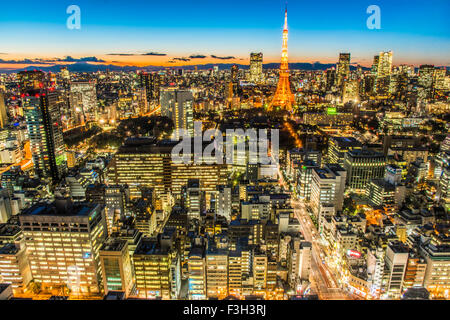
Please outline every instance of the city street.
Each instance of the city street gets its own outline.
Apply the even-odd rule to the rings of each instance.
[[[340,288],[336,279],[332,272],[328,267],[325,261],[325,253],[321,246],[318,244],[319,239],[318,232],[313,223],[305,207],[304,203],[298,200],[292,200],[292,205],[294,209],[294,214],[300,223],[301,231],[305,238],[305,240],[312,243],[311,280],[313,289],[315,289],[320,299],[329,300],[344,300],[355,299]]]

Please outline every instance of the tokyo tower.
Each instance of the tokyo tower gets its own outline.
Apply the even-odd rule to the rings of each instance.
[[[285,10],[285,19],[283,33],[282,52],[278,83],[276,91],[271,102],[269,106],[269,110],[273,110],[275,106],[286,110],[291,111],[293,106],[295,102],[294,96],[291,91],[290,86],[289,78],[288,55],[288,47],[287,43],[288,39],[287,14],[287,7]]]

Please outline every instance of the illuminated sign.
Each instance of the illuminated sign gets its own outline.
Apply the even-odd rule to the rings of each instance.
[[[361,253],[355,250],[353,250],[349,249],[348,251],[347,249],[347,256],[350,257],[355,258],[359,258],[361,257]]]
[[[337,110],[336,107],[328,107],[327,110],[327,114],[330,115],[335,115],[337,114]]]

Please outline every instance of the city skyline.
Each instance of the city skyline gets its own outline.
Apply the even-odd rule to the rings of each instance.
[[[373,3],[352,1],[309,3],[294,1],[288,5],[280,0],[220,4],[209,1],[146,1],[138,7],[137,2],[99,1],[75,3],[48,1],[44,5],[25,1],[25,11],[13,4],[5,4],[0,11],[0,255],[0,300],[173,300],[167,311],[185,315],[266,315],[266,300],[285,300],[298,307],[298,300],[450,300],[450,78],[448,23],[445,16],[450,6],[439,0],[424,5],[415,0]],[[198,305],[208,299],[208,307]]]
[[[45,6],[25,0],[27,10],[22,12],[19,20],[15,13],[19,9],[15,3],[2,4],[4,9],[0,15],[0,35],[4,40],[0,46],[0,69],[18,69],[30,66],[40,67],[84,61],[88,63],[123,66],[176,66],[229,63],[248,64],[250,52],[264,52],[264,63],[279,63],[281,42],[279,38],[285,2],[280,0],[246,3],[231,2],[225,6],[206,1],[191,3],[176,2],[169,13],[161,2],[139,3],[132,1],[125,6],[115,1],[108,2],[100,1],[93,3],[78,1],[81,12],[81,30],[69,30],[66,26],[68,2],[51,1]],[[450,66],[448,57],[450,33],[449,23],[445,15],[450,6],[448,2],[435,0],[432,5],[425,5],[417,1],[378,2],[381,12],[381,30],[369,30],[365,24],[369,15],[365,10],[372,4],[368,1],[351,1],[344,6],[327,0],[325,5],[295,1],[289,2],[290,62],[323,63],[336,63],[339,52],[351,52],[352,58],[351,63],[369,67],[375,55],[382,51],[392,50],[394,54],[394,65],[404,64]],[[40,37],[29,37],[30,30],[45,35]]]

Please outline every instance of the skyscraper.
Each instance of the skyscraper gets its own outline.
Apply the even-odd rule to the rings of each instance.
[[[110,238],[106,241],[105,241],[100,249],[99,253],[102,271],[103,282],[105,294],[106,294],[110,291],[123,291],[127,297],[133,288],[133,271],[127,240],[114,238]]]
[[[30,145],[35,173],[42,178],[50,178],[55,182],[59,180],[67,169],[66,157],[62,131],[60,112],[57,103],[58,96],[56,92],[51,89],[42,89],[40,90],[28,90],[23,99],[23,103],[30,141]]]
[[[18,73],[19,87],[21,93],[24,94],[28,91],[31,90],[38,90],[44,87],[45,78],[45,74],[41,71],[23,71]]]
[[[237,66],[236,64],[231,67],[231,76],[232,90],[233,96],[238,94],[239,82],[238,74],[239,70],[238,64]]]
[[[371,74],[376,76],[378,73],[379,57],[380,59],[379,55],[375,55],[377,56],[374,56],[374,58],[371,70]]]
[[[7,124],[8,123],[8,119],[5,102],[3,93],[0,89],[0,128],[4,128]]]
[[[144,88],[146,88],[145,89],[146,96],[148,104],[153,103],[159,104],[160,94],[160,80],[161,82],[159,75],[156,73],[151,73],[143,72],[139,74],[140,86]]]
[[[171,119],[174,124],[174,137],[177,141],[181,135],[180,129],[185,129],[192,137],[194,133],[193,112],[193,96],[191,91],[187,89],[180,89],[177,87],[167,87],[161,89],[161,114]]]
[[[250,56],[250,81],[257,84],[262,82],[263,78],[262,67],[263,59],[263,55],[260,51],[260,53],[251,53]]]
[[[93,120],[95,121],[99,120],[97,112],[97,98],[96,87],[95,82],[91,81],[78,81],[70,83],[70,94],[69,98],[71,110],[71,112],[74,117],[74,124],[77,125],[89,120]]]
[[[344,168],[347,172],[347,185],[350,190],[356,193],[365,193],[365,190],[371,180],[383,177],[385,172],[386,160],[385,156],[381,153],[362,149],[363,150],[353,150],[346,153],[344,161]]]
[[[418,89],[419,97],[423,99],[431,98],[433,86],[434,74],[435,70],[434,65],[421,65],[419,68],[419,74],[418,81],[419,87]]]
[[[66,285],[75,293],[92,293],[97,294],[103,291],[101,267],[99,255],[99,250],[107,235],[104,211],[99,204],[72,204],[69,200],[59,199],[52,203],[38,203],[27,210],[19,216],[20,222],[23,232],[32,274],[35,281],[45,286],[58,287]]]
[[[275,107],[280,107],[286,110],[291,111],[295,102],[295,98],[291,91],[290,86],[289,76],[288,55],[288,43],[287,45],[288,37],[287,14],[287,7],[285,10],[285,19],[283,32],[282,53],[279,75],[278,85],[274,96],[270,104],[269,109],[273,109]]]
[[[350,70],[350,53],[340,53],[339,56],[339,60],[336,66],[337,84],[339,88],[343,88],[344,84],[344,81],[348,79]]]
[[[389,52],[380,52],[379,57],[377,72],[377,76],[380,77],[384,77],[389,76],[391,75],[392,67],[392,63],[393,55],[392,51],[387,51]]]
[[[377,72],[376,85],[376,91],[378,95],[386,96],[389,90],[391,71],[392,73],[392,61],[393,55],[391,50],[387,52],[380,52],[378,62]]]

